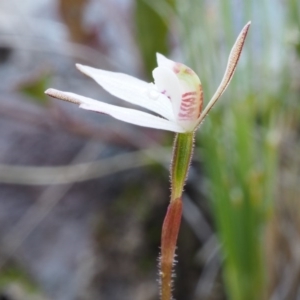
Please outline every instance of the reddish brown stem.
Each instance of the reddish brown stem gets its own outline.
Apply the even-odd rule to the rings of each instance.
[[[174,259],[176,246],[181,220],[182,212],[182,202],[181,198],[176,198],[175,200],[170,202],[166,216],[163,225],[162,232],[161,247],[160,270],[161,297],[161,300],[172,300],[172,271],[174,263]]]

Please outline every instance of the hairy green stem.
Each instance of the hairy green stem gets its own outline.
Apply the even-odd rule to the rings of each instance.
[[[194,132],[190,132],[192,133],[177,134],[174,141],[173,151],[173,155],[171,167],[171,202],[177,199],[177,198],[181,198],[183,190],[191,160],[193,152],[194,142]]]
[[[171,168],[171,199],[163,225],[162,231],[161,246],[160,271],[161,300],[172,300],[172,271],[175,260],[174,261],[177,240],[179,231],[182,213],[182,196],[184,185],[186,180],[191,159],[193,151],[194,141],[194,133],[187,133],[183,134],[177,134],[175,138],[173,152],[173,158]]]

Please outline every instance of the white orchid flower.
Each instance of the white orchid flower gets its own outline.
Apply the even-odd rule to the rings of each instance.
[[[173,61],[157,53],[157,62],[158,66],[153,71],[154,83],[148,83],[128,75],[120,73],[111,72],[77,64],[77,68],[86,75],[92,78],[106,90],[113,95],[121,99],[144,108],[160,116],[133,109],[112,105],[79,95],[73,93],[60,91],[53,89],[48,89],[45,93],[52,97],[78,104],[80,108],[107,114],[115,118],[131,124],[181,133],[192,132],[198,127],[213,106],[226,89],[235,71],[244,43],[250,25],[250,21],[244,27],[238,37],[230,53],[225,73],[221,82],[215,93],[209,102],[206,108],[202,111],[203,101],[203,94],[200,80],[194,71],[182,64]]]

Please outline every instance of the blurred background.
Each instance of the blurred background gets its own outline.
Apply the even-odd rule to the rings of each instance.
[[[296,0],[217,0],[213,1],[197,0],[39,0],[0,0],[0,291],[0,300],[89,300],[94,299],[117,300],[158,300],[157,269],[161,228],[169,199],[169,168],[174,134],[125,124],[106,116],[81,110],[77,106],[51,99],[44,95],[44,90],[50,87],[73,92],[115,104],[127,105],[111,96],[74,68],[76,62],[107,70],[123,72],[152,82],[151,70],[156,66],[155,53],[159,52],[194,69],[202,80],[206,104],[221,80],[230,50],[240,30],[251,19],[252,24],[237,70],[231,84],[198,131],[194,156],[184,197],[184,215],[178,243],[175,288],[175,299],[239,300],[268,299],[277,300],[300,299],[300,104],[300,2]]]

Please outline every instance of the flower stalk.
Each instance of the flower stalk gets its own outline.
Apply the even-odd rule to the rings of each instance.
[[[176,245],[182,216],[182,194],[192,156],[194,144],[194,132],[190,133],[182,134],[177,134],[175,138],[173,152],[173,158],[171,166],[171,199],[163,225],[162,231],[161,242],[160,273],[159,271],[161,294],[161,300],[168,300],[172,299],[172,289],[173,267],[176,261],[175,256]]]

